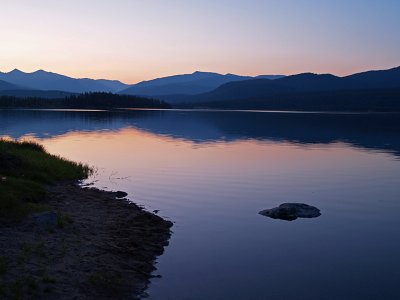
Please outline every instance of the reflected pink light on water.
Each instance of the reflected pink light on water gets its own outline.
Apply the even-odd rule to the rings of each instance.
[[[117,169],[125,175],[139,174],[142,170],[161,169],[167,171],[177,167],[181,170],[191,172],[195,169],[197,173],[212,172],[217,174],[228,173],[235,173],[243,175],[261,174],[266,172],[280,174],[290,172],[295,172],[299,169],[312,172],[329,172],[340,169],[348,163],[367,159],[372,154],[338,143],[328,145],[324,144],[302,145],[285,142],[278,142],[251,140],[245,140],[229,142],[225,141],[198,143],[189,140],[172,138],[167,136],[154,134],[132,128],[127,128],[116,131],[90,132],[72,132],[55,137],[38,139],[27,137],[43,144],[49,152],[77,161],[83,162],[101,169]]]

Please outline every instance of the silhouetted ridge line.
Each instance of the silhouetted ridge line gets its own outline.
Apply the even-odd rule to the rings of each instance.
[[[321,74],[305,73],[283,77],[275,80],[263,79],[253,79],[226,83],[210,92],[192,96],[186,95],[178,95],[162,96],[157,98],[167,101],[177,107],[195,108],[244,109],[289,110],[311,110],[330,111],[334,110],[349,111],[400,111],[400,68],[394,68],[384,71],[375,71],[360,73],[344,77],[340,77],[329,74]]]
[[[210,91],[228,82],[235,82],[254,78],[250,76],[243,76],[232,74],[221,74],[209,72],[203,72],[197,71],[191,74],[186,74],[170,76],[141,82],[121,91],[120,94],[129,94],[150,96],[173,95],[179,94],[192,95],[198,94]],[[260,75],[261,77],[274,79],[282,77],[282,75]]]
[[[58,90],[73,93],[96,92],[117,92],[128,87],[128,85],[116,80],[95,79],[83,78],[73,78],[63,75],[51,72],[40,70],[30,73],[26,73],[16,69],[7,73],[0,72],[0,79],[19,86],[23,86],[25,89],[36,90],[41,90],[45,91],[50,90]],[[8,88],[8,90],[12,90],[14,88]]]

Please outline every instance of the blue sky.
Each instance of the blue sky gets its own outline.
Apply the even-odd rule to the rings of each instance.
[[[80,1],[20,0],[1,3],[0,17],[4,25],[0,29],[1,46],[0,51],[0,71],[7,71],[17,68],[27,71],[44,69],[77,77],[114,78],[130,83],[145,79],[179,73],[188,73],[198,70],[249,75],[264,74],[290,74],[309,71],[342,75],[364,70],[387,68],[400,65],[400,1],[389,0],[377,1],[364,0],[332,1],[301,0],[295,1],[224,1],[156,0],[138,1],[116,0],[110,1],[92,0]]]

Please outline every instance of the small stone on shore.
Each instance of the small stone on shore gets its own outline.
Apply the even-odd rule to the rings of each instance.
[[[117,191],[116,193],[115,191],[116,198],[124,198],[128,196],[129,195],[125,192],[121,191]]]

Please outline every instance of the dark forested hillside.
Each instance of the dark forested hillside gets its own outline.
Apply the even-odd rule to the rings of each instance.
[[[399,67],[386,70],[370,71],[354,74],[343,78],[348,79],[353,81],[362,82],[370,88],[389,88],[400,87],[400,67]]]
[[[306,92],[277,93],[267,96],[253,97],[207,101],[192,103],[188,102],[175,105],[174,107],[185,108],[201,108],[224,109],[268,110],[288,110],[311,111],[371,111],[400,112],[400,88],[396,89],[373,89],[351,90],[328,91]]]
[[[400,110],[400,67],[383,71],[373,71],[351,75],[346,77],[339,77],[329,74],[320,74],[306,73],[284,77],[275,80],[259,79],[248,80],[227,83],[210,92],[192,96],[184,95],[179,95],[159,98],[179,107],[200,107],[230,109],[314,110],[338,110],[351,111],[358,110],[367,111],[371,110],[386,111]]]
[[[55,99],[59,99],[74,95],[76,95],[77,94],[67,92],[52,90],[42,91],[42,90],[20,89],[14,90],[16,89],[12,90],[0,90],[0,96],[8,96],[20,98],[40,98]]]

